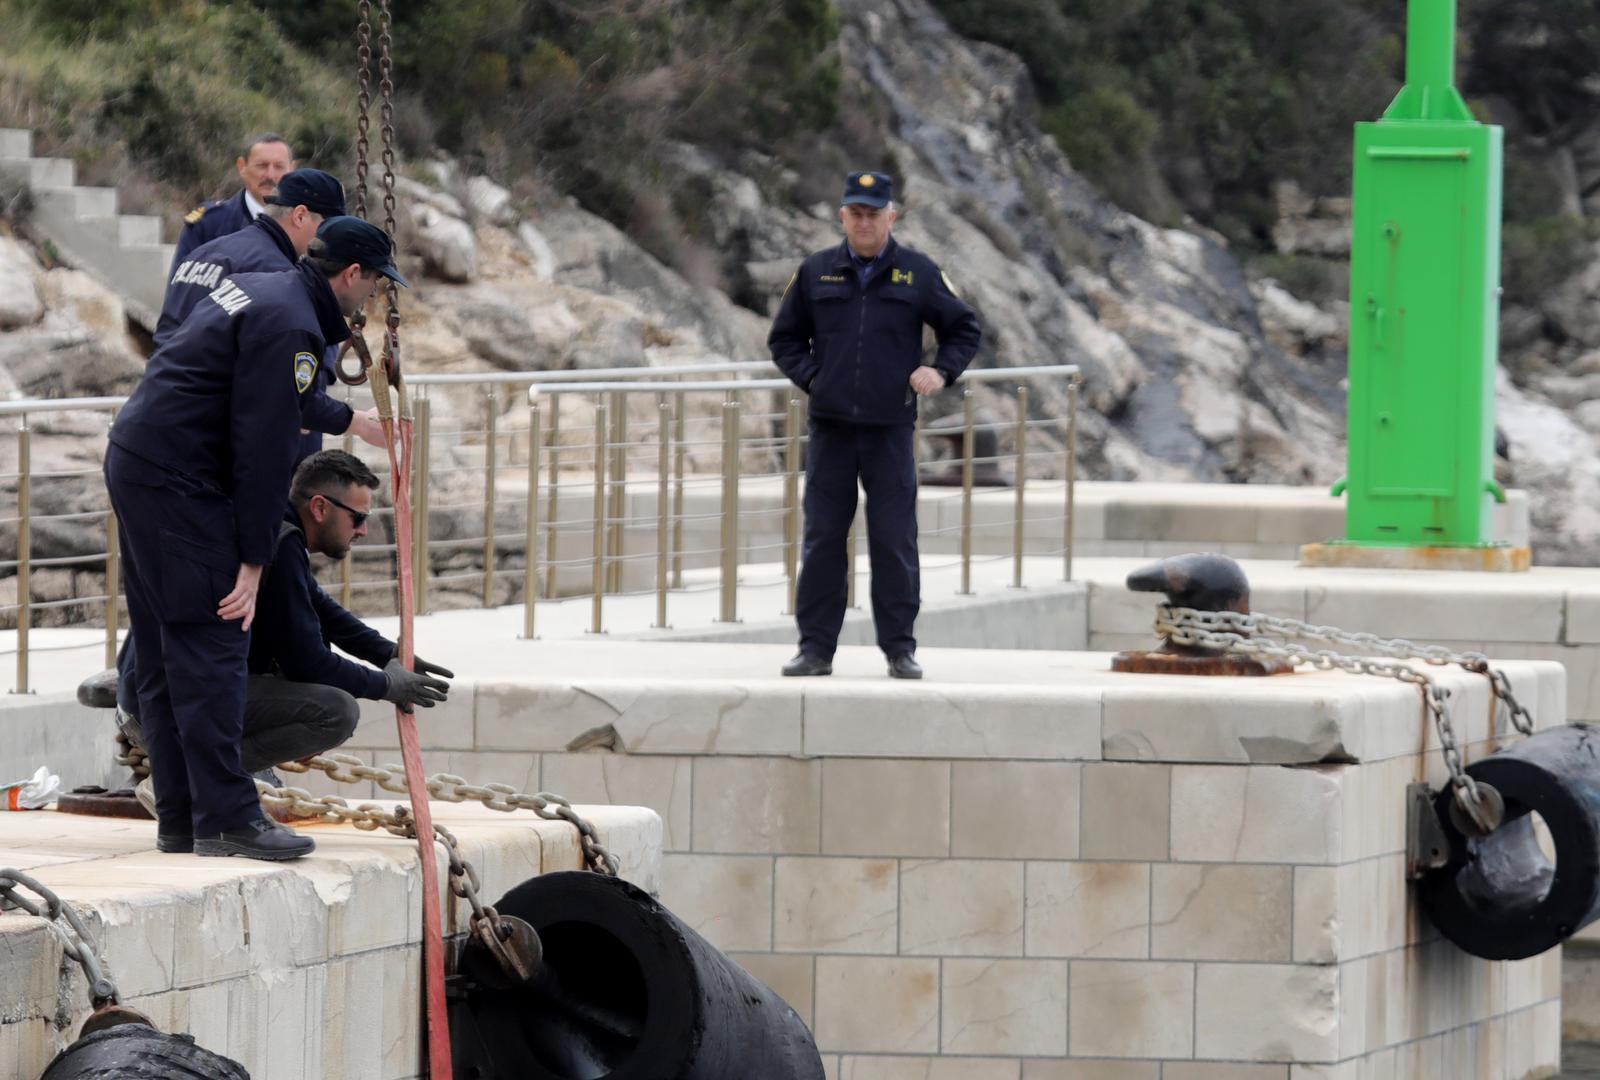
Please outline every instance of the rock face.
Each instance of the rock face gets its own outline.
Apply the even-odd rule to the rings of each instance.
[[[984,322],[980,367],[1075,362],[1083,371],[1080,462],[1094,478],[1328,484],[1344,471],[1344,380],[1348,306],[1311,304],[1277,281],[1249,280],[1237,256],[1209,231],[1154,226],[1117,208],[1077,174],[1051,138],[1040,133],[1029,75],[1012,53],[956,38],[925,0],[841,0],[844,100],[869,101],[886,116],[887,142],[877,157],[894,163],[901,213],[896,236],[935,257]],[[707,274],[674,271],[615,227],[559,196],[528,199],[448,161],[424,162],[398,181],[401,250],[414,288],[402,294],[406,356],[413,372],[619,367],[765,357],[770,313],[803,255],[841,242],[833,197],[797,196],[815,186],[775,160],[748,153],[730,161],[683,144],[670,148],[663,170],[707,192],[698,242],[716,257]],[[1600,415],[1600,270],[1591,270],[1552,293],[1537,309],[1507,309],[1503,332],[1531,343],[1538,361],[1502,384],[1502,411],[1517,483],[1534,489],[1540,559],[1600,561],[1600,530],[1565,500],[1584,498]],[[43,272],[25,248],[0,235],[0,394],[45,395],[114,393],[129,390],[141,367],[116,301],[66,271]],[[1348,200],[1313,199],[1287,186],[1278,192],[1280,249],[1337,261],[1348,256]],[[436,424],[481,419],[481,398],[443,391],[432,398]],[[1035,420],[1065,419],[1066,386],[1034,384],[1030,404]],[[1015,418],[1010,392],[982,387],[978,405],[999,420]],[[928,399],[923,417],[930,422],[961,410],[959,388]],[[1042,451],[1057,447],[1060,435],[1047,424],[1034,429]],[[1559,426],[1566,455],[1546,459],[1545,441]],[[526,403],[503,394],[499,408],[521,410]]]

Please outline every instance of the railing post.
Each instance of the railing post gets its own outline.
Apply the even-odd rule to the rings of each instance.
[[[31,619],[31,583],[30,579],[31,545],[31,509],[30,505],[31,435],[26,414],[21,414],[18,432],[18,498],[17,641],[16,684],[13,693],[29,694],[29,647],[28,636]]]
[[[1066,481],[1064,519],[1064,553],[1063,580],[1070,582],[1072,578],[1075,529],[1075,498],[1077,431],[1077,418],[1079,391],[1082,380],[1081,375],[1075,374],[1069,379],[1068,398],[1065,472]]]
[[[353,546],[346,551],[340,562],[340,604],[347,609],[351,607],[353,591]],[[342,447],[345,452],[354,454],[354,436],[347,432],[342,439]],[[347,404],[350,395],[348,385],[346,391]]]
[[[739,477],[739,447],[740,405],[735,399],[723,403],[722,424],[721,567],[720,572],[720,622],[737,622]]]
[[[491,383],[485,394],[485,438],[484,541],[483,608],[494,607],[494,578],[496,559],[495,505],[497,460],[497,396]]]
[[[538,558],[540,438],[540,411],[536,399],[529,406],[529,443],[527,471],[527,483],[524,600],[524,619],[523,638],[529,641],[535,639],[535,611],[539,558]]]
[[[608,553],[611,557],[606,576],[608,591],[621,592],[624,567],[625,539],[627,460],[627,397],[625,391],[615,391],[612,395],[611,413],[612,435],[612,453],[608,541]]]
[[[1023,557],[1025,534],[1025,492],[1027,468],[1027,432],[1029,393],[1025,386],[1018,386],[1017,391],[1016,451],[1015,496],[1013,531],[1013,588],[1021,588],[1023,575]]]
[[[593,526],[593,544],[591,577],[592,597],[590,633],[603,633],[603,594],[605,581],[607,425],[607,409],[603,395],[596,395],[594,430]]]
[[[686,394],[680,391],[675,393],[674,412],[674,431],[675,449],[674,453],[673,536],[673,587],[681,589],[683,585],[683,568],[685,491],[686,439]]]
[[[964,420],[962,440],[963,450],[960,542],[961,564],[961,578],[960,595],[972,595],[971,577],[974,453],[974,425],[975,411],[973,391],[969,389],[963,392],[963,416]]]
[[[548,476],[546,558],[546,581],[544,594],[547,599],[558,595],[557,580],[558,569],[559,499],[560,488],[559,471],[560,402],[563,394],[551,394]]]
[[[119,524],[114,511],[110,506],[108,493],[106,525],[107,549],[106,576],[106,590],[107,596],[105,614],[106,637],[105,648],[105,667],[110,668],[116,667],[117,645],[117,635],[119,623],[120,563],[120,537]],[[110,423],[114,424],[117,410],[112,409]]]
[[[428,606],[428,588],[431,563],[429,550],[430,524],[429,508],[431,445],[431,401],[426,397],[420,397],[414,402],[415,424],[412,472],[413,494],[413,557],[414,604],[417,614],[426,613]]]
[[[859,509],[856,518],[852,518],[852,523],[847,535],[846,543],[847,549],[847,609],[857,609],[857,553],[858,543],[857,528],[855,523],[859,516]]]
[[[787,582],[785,615],[794,615],[797,594],[800,524],[799,486],[800,452],[800,423],[802,403],[797,398],[789,398],[786,416],[786,443],[784,497],[784,559]]]
[[[670,512],[669,499],[671,410],[663,395],[658,401],[657,420],[658,434],[657,487],[656,498],[657,520],[656,597],[656,618],[652,628],[667,629],[667,601],[670,536]]]

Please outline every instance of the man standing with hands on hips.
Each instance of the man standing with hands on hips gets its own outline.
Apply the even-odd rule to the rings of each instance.
[[[982,336],[975,312],[957,296],[948,278],[929,257],[897,243],[890,234],[896,218],[891,177],[878,171],[849,173],[840,210],[845,242],[807,257],[788,285],[767,340],[774,362],[809,398],[810,439],[806,467],[804,547],[796,600],[799,652],[782,670],[788,676],[829,676],[847,601],[846,540],[856,510],[858,481],[865,492],[871,578],[871,601],[878,644],[888,659],[888,672],[893,678],[921,678],[913,627],[920,605],[920,570],[917,543],[917,483],[913,444],[917,395],[928,395],[954,383],[976,354]],[[939,346],[930,364],[923,361],[923,325],[933,329]]]
[[[349,337],[347,321],[374,292],[381,275],[405,284],[393,266],[391,241],[383,231],[354,217],[334,217],[322,225],[304,260],[287,272],[242,274],[222,279],[153,356],[140,383],[113,424],[103,472],[117,519],[135,655],[135,685],[157,809],[157,850],[280,860],[307,854],[315,844],[266,819],[240,755],[250,634],[263,567],[272,561],[302,427],[302,407],[327,345]]]

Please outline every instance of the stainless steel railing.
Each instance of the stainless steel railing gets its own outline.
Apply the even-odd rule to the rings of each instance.
[[[654,594],[654,627],[665,628],[673,591],[716,590],[718,622],[738,621],[739,587],[785,587],[785,611],[792,613],[800,559],[804,400],[785,379],[739,377],[775,371],[767,362],[725,362],[665,368],[415,375],[413,526],[417,610],[429,611],[436,601],[494,606],[521,597],[524,637],[535,636],[540,602],[588,594],[590,632],[604,632],[606,597]],[[1022,586],[1024,555],[1060,554],[1063,580],[1072,576],[1078,369],[1070,364],[972,371],[964,377],[960,428],[941,433],[961,447],[944,464],[959,471],[959,490],[922,499],[924,551],[960,564],[961,592],[970,594],[974,561],[1010,559],[1012,586]],[[0,516],[0,544],[9,525],[17,535],[16,559],[0,561],[0,588],[7,569],[15,569],[16,602],[0,605],[0,630],[15,620],[16,693],[29,689],[29,630],[42,622],[104,627],[105,663],[114,661],[120,617],[116,524],[99,485],[98,468],[37,470],[35,440],[56,438],[50,416],[72,412],[80,441],[85,412],[112,419],[123,398],[0,402],[0,418],[15,418],[16,471],[0,474],[0,489],[15,481],[15,517]],[[379,506],[373,513],[373,539],[324,572],[344,604],[380,614],[384,596],[396,596],[392,508]],[[38,527],[103,520],[104,548],[33,557]],[[1009,518],[996,517],[996,499],[983,497],[978,469],[993,473],[1008,463],[1012,477]],[[1040,543],[1039,491],[1061,490],[1059,547]],[[39,495],[76,481],[93,506],[39,513]],[[52,578],[51,598],[37,601],[35,571],[68,568],[91,579],[87,595]],[[346,438],[343,444],[385,475],[387,458]],[[1008,418],[979,421],[978,386]],[[854,605],[856,529],[850,536],[850,603]],[[978,454],[978,442],[992,440],[994,453]],[[932,437],[920,432],[919,460]]]

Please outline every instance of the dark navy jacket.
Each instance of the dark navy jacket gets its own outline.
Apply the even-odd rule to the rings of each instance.
[[[249,225],[200,245],[174,269],[170,277],[154,338],[157,348],[164,344],[186,317],[223,279],[238,273],[292,270],[299,258],[288,236],[276,221],[264,213]],[[318,433],[341,434],[349,428],[352,412],[349,406],[330,397],[326,391],[335,379],[333,364],[338,348],[330,348],[322,358],[315,387],[308,391],[302,406],[303,427]],[[320,449],[321,438],[318,434],[308,452]]]
[[[285,516],[284,532],[269,570],[264,576],[258,596],[248,664],[252,673],[277,675],[292,681],[335,686],[358,698],[381,699],[388,681],[380,669],[395,655],[397,646],[338,604],[316,582],[298,513],[292,507]],[[331,651],[331,645],[374,666],[359,665]]]
[[[280,527],[276,551],[261,583],[250,647],[249,670],[254,674],[270,674],[295,681],[336,686],[357,697],[380,698],[388,686],[383,672],[355,664],[332,653],[328,646],[335,646],[381,669],[395,654],[397,646],[334,601],[315,581],[303,532],[296,512],[291,508]],[[134,684],[135,656],[132,635],[126,638],[117,659],[119,705],[132,716],[139,712]]]
[[[809,412],[813,418],[874,425],[912,424],[916,415],[909,377],[923,362],[923,324],[933,328],[939,345],[931,365],[942,373],[948,386],[958,378],[977,352],[982,334],[974,311],[953,293],[946,278],[932,259],[890,238],[864,287],[859,281],[847,243],[811,255],[804,261],[786,290],[767,340],[775,364],[810,397]]]
[[[234,548],[240,562],[264,565],[271,559],[299,442],[302,402],[315,383],[326,345],[346,339],[350,331],[325,276],[304,262],[289,272],[242,274],[222,281],[151,358],[141,381],[112,426],[110,441],[127,451],[189,480],[199,491],[231,500],[233,535],[213,538],[220,549]]]
[[[252,218],[245,200],[245,192],[242,188],[235,196],[223,201],[206,203],[185,217],[185,225],[178,237],[174,259],[169,271],[169,279],[194,249],[209,241],[239,230],[250,224]]]

